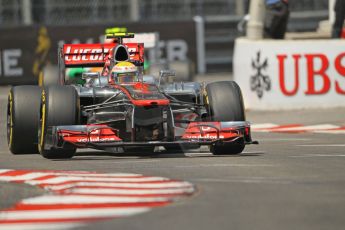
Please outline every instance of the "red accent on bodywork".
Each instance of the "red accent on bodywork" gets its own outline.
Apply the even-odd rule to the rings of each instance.
[[[136,106],[147,106],[158,105],[162,106],[169,105],[170,101],[167,99],[134,99],[128,90],[123,86],[115,84],[113,84],[113,87],[119,89],[125,93],[132,103]],[[137,83],[129,83],[129,85],[134,85],[134,87],[136,87],[141,90],[141,93],[148,93],[151,91],[148,91],[148,84],[139,82]]]
[[[69,142],[75,144],[80,144],[96,142],[106,142],[123,141],[117,135],[115,130],[111,128],[104,126],[99,126],[101,127],[96,127],[88,131],[81,131],[63,130],[59,130],[58,134],[64,141]],[[96,126],[94,125],[89,125],[86,127],[91,126]]]
[[[250,135],[250,129],[251,128],[247,127],[245,129],[245,135],[248,136]]]
[[[149,89],[149,85],[141,82],[135,82],[137,83],[133,83],[133,88],[137,90],[141,90],[143,94],[144,93],[148,93],[150,92]]]
[[[202,139],[211,140],[224,139],[228,139],[238,137],[240,136],[239,131],[233,128],[222,128],[221,126],[221,122],[191,122],[186,129],[184,135],[183,133],[182,139]]]
[[[139,106],[147,106],[158,105],[162,106],[169,105],[169,100],[165,99],[161,99],[157,100],[131,100],[134,105]]]
[[[188,112],[174,113],[175,126],[177,127],[184,128],[185,128],[189,125],[187,124],[182,122],[181,124],[179,121],[184,120],[186,120],[191,122],[195,121],[198,116],[198,115],[193,112],[189,111]]]

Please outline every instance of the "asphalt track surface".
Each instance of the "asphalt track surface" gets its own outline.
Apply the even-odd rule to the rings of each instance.
[[[191,230],[210,229],[260,229],[265,230],[290,229],[345,229],[345,134],[287,133],[289,134],[253,132],[253,138],[261,143],[257,146],[248,146],[240,156],[213,156],[205,149],[184,154],[162,152],[148,155],[135,154],[128,156],[91,151],[80,151],[72,160],[47,160],[38,155],[11,155],[7,148],[6,137],[6,110],[7,88],[0,87],[0,169],[61,170],[73,170],[96,171],[102,173],[134,173],[172,178],[192,182],[199,190],[191,197],[166,207],[154,209],[153,211],[129,217],[96,222],[79,229],[149,229],[154,230],[167,229],[187,229]],[[306,110],[283,112],[247,112],[247,119],[255,123],[296,124],[312,125],[321,124],[345,125],[345,109],[333,109],[331,110]],[[0,183],[0,209],[9,207],[21,199],[41,195],[44,191],[35,187],[20,184]]]

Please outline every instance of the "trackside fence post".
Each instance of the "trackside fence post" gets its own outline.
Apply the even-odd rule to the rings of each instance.
[[[263,24],[265,12],[265,4],[264,0],[251,0],[250,5],[250,19],[247,26],[247,38],[249,39],[258,40],[263,38]]]
[[[31,0],[22,0],[21,9],[22,17],[22,21],[24,25],[31,25],[32,23],[32,5]]]
[[[140,15],[139,0],[131,0],[129,1],[130,5],[130,18],[132,22],[136,22],[140,20]]]
[[[200,16],[196,16],[192,19],[194,19],[196,26],[196,38],[197,58],[197,70],[198,74],[202,74],[206,73],[207,69],[206,68],[206,63],[205,44],[205,30],[204,19]]]

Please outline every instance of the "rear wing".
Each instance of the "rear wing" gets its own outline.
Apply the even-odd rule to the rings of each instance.
[[[107,44],[64,44],[60,51],[60,57],[66,68],[67,67],[103,67],[108,59],[114,55],[113,52],[118,44],[116,43],[111,43]],[[144,43],[124,43],[123,45],[127,48],[129,56],[129,61],[138,66],[143,66],[144,62]]]

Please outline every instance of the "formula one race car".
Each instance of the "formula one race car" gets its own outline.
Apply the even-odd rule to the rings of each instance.
[[[108,44],[66,44],[59,48],[59,76],[55,78],[44,77],[43,87],[35,86],[22,86],[12,87],[8,101],[8,120],[7,124],[8,142],[10,150],[13,154],[33,153],[38,151],[43,157],[51,159],[64,158],[72,158],[77,148],[91,148],[109,151],[117,151],[122,148],[126,152],[134,151],[139,152],[153,152],[156,146],[162,146],[169,151],[180,151],[205,145],[210,146],[210,151],[214,154],[238,154],[242,152],[246,144],[256,144],[251,140],[250,123],[245,121],[245,112],[240,88],[234,81],[213,82],[206,85],[195,82],[180,83],[170,81],[174,74],[172,71],[161,71],[159,80],[152,77],[143,77],[144,49],[143,44],[137,43],[124,43],[122,38],[133,37],[133,33],[107,35],[115,42]],[[66,84],[65,75],[65,68],[76,68],[78,67],[102,67],[101,72],[86,72],[82,74],[83,84]]]

